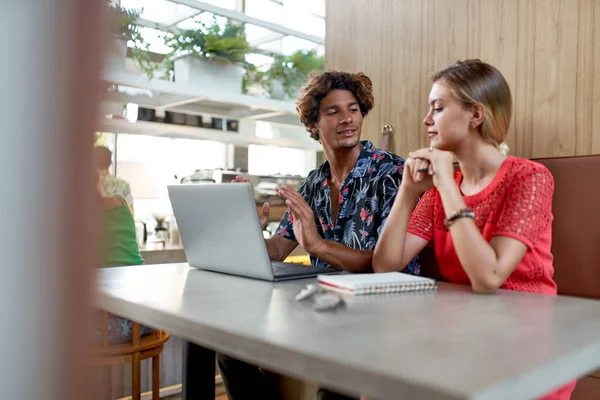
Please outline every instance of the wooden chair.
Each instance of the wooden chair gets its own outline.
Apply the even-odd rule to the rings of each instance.
[[[102,377],[100,381],[103,387],[101,389],[105,396],[110,396],[110,366],[132,362],[132,400],[141,400],[141,361],[145,359],[152,358],[152,400],[159,400],[160,382],[160,354],[163,349],[164,343],[168,341],[170,337],[169,333],[161,330],[155,330],[151,333],[141,338],[141,327],[139,323],[135,322],[132,323],[132,338],[131,342],[112,344],[108,344],[108,312],[102,310],[102,336],[101,343],[93,345],[92,360],[92,366],[102,368]]]

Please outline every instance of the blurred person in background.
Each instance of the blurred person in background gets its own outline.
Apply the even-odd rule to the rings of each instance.
[[[111,196],[120,195],[125,199],[133,214],[133,200],[129,183],[117,177],[110,174],[109,169],[112,163],[112,154],[111,150],[103,146],[96,146],[94,149],[94,159],[99,175],[99,187],[100,191],[103,196]]]
[[[140,265],[144,263],[144,259],[141,257],[136,239],[135,225],[132,213],[127,202],[122,195],[108,196],[103,196],[98,187],[98,195],[100,196],[101,212],[100,226],[101,230],[101,267]],[[122,343],[131,341],[132,329],[132,321],[113,315],[109,313],[108,324],[108,343]],[[153,329],[142,325],[140,331],[142,336],[152,333]],[[97,323],[95,327],[94,338],[101,339],[101,326]]]

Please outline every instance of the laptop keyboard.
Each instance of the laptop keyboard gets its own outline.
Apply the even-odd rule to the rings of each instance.
[[[274,273],[279,274],[284,273],[290,271],[298,270],[299,267],[304,267],[300,264],[288,263],[277,261],[272,261],[271,264]]]
[[[305,275],[308,276],[315,276],[318,274],[325,273],[338,272],[338,270],[331,268],[319,268],[302,264],[288,263],[277,261],[271,261],[271,264],[274,276],[296,275],[299,276]]]

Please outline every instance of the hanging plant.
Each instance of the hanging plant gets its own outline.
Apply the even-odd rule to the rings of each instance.
[[[272,98],[276,98],[280,97],[274,92],[279,84],[282,86],[284,94],[289,98],[296,97],[298,90],[307,79],[311,72],[322,72],[324,69],[324,60],[323,56],[319,56],[315,50],[299,50],[289,56],[285,56],[280,54],[272,54],[274,61],[266,71],[261,76],[261,86],[268,92]]]
[[[138,40],[142,40],[140,32],[140,25],[136,24],[137,19],[142,13],[144,9],[127,9],[107,1],[105,3],[108,15],[108,30],[110,35],[118,39],[135,41]]]
[[[245,64],[245,55],[252,51],[245,34],[245,24],[234,22],[228,19],[226,25],[222,29],[218,24],[215,16],[211,24],[199,20],[195,22],[201,26],[197,29],[180,30],[165,33],[163,38],[166,46],[171,50],[164,57],[163,62],[157,63],[147,58],[143,60],[142,69],[151,79],[157,69],[164,68],[168,71],[173,70],[173,62],[176,58],[184,56],[191,56],[203,59],[208,59],[229,64]]]

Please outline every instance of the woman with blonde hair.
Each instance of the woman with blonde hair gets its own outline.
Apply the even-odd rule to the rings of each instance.
[[[491,293],[500,288],[556,296],[557,287],[554,281],[551,248],[553,177],[545,167],[532,161],[503,154],[503,142],[508,132],[512,111],[512,99],[508,83],[496,68],[479,60],[465,60],[435,73],[429,99],[429,109],[424,121],[431,146],[411,153],[406,161],[402,183],[375,250],[372,263],[375,272],[400,271],[431,242],[442,276],[449,282],[471,286],[475,293]],[[575,385],[574,381],[543,398],[548,399],[568,399]],[[454,170],[453,159],[458,159],[459,171]],[[421,193],[425,193],[415,208],[416,201]]]

